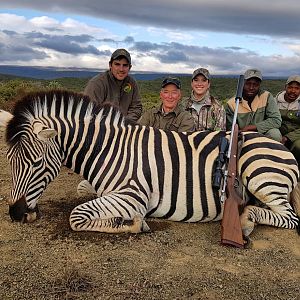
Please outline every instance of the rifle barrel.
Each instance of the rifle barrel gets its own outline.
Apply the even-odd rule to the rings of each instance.
[[[237,89],[235,100],[235,109],[232,123],[230,141],[229,146],[227,154],[228,160],[230,157],[232,145],[233,136],[234,128],[236,124],[237,120],[238,109],[239,103],[240,102],[242,98],[242,94],[244,85],[244,75],[240,75],[238,80]]]

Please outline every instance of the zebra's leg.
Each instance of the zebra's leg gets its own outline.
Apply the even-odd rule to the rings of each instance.
[[[94,231],[110,233],[119,233],[128,232],[132,233],[149,232],[150,228],[144,220],[146,209],[140,205],[141,201],[136,201],[136,199],[125,199],[124,195],[111,194],[84,203],[74,208],[70,216],[70,225],[73,230],[78,231]]]
[[[290,201],[294,209],[298,216],[300,216],[300,182],[298,182],[298,183],[292,192],[291,191],[290,197]]]
[[[86,180],[84,180],[80,182],[77,187],[77,194],[81,197],[95,195],[97,195],[97,193],[93,186]]]
[[[245,207],[243,212],[241,216],[241,224],[243,233],[246,237],[250,235],[254,228],[255,224],[261,224],[273,226],[282,228],[293,229],[297,227],[299,223],[299,219],[293,210],[290,204],[287,200],[283,199],[277,199],[265,204],[269,207],[267,208],[259,207],[250,205]]]

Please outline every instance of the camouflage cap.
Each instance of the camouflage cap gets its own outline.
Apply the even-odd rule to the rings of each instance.
[[[130,65],[131,63],[131,57],[128,51],[124,49],[118,49],[114,51],[111,56],[111,60],[109,61],[113,62],[111,61],[118,59],[120,57],[125,57]]]
[[[175,77],[169,77],[165,78],[162,82],[161,86],[163,89],[166,85],[170,84],[174,84],[178,89],[181,89],[181,83],[179,79]]]
[[[291,76],[287,79],[286,84],[288,84],[292,82],[296,82],[300,84],[300,75],[293,75]]]
[[[256,69],[248,69],[244,74],[244,79],[247,80],[251,78],[257,78],[261,80],[262,82],[262,74],[260,70]]]
[[[210,80],[210,74],[208,70],[204,68],[200,68],[196,69],[193,73],[192,78],[193,81],[195,77],[199,75],[203,75],[207,80]]]

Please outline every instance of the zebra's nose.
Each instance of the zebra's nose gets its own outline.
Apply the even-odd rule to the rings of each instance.
[[[9,213],[12,221],[22,222],[26,222],[26,215],[28,212],[28,206],[26,201],[25,196],[23,196],[19,199],[13,204],[9,206]]]

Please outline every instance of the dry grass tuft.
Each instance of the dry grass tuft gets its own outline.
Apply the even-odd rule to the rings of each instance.
[[[70,300],[72,299],[76,299],[79,294],[90,291],[93,287],[92,283],[92,279],[87,275],[80,272],[75,266],[72,266],[66,269],[65,269],[63,273],[61,278],[57,279],[53,284],[52,290],[51,294],[55,294],[59,295],[59,299],[66,299]]]

